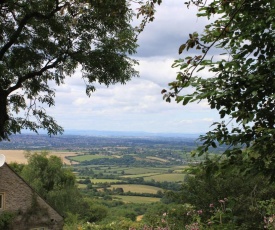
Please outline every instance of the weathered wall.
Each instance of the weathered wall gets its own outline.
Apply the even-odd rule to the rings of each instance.
[[[63,223],[63,219],[49,204],[36,194],[32,188],[19,176],[6,164],[0,168],[0,192],[5,192],[5,202],[4,211],[12,211],[17,215],[13,222],[13,226],[12,229],[17,230],[28,230],[35,227],[48,227],[48,229],[58,230],[62,229]],[[3,210],[0,210],[0,215],[2,211],[3,213]]]

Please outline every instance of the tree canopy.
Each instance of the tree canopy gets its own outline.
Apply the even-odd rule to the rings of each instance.
[[[229,164],[236,164],[241,160],[248,161],[250,166],[242,169],[257,172],[261,171],[274,180],[275,159],[274,150],[275,126],[275,102],[274,98],[275,88],[275,80],[274,76],[275,62],[274,50],[275,46],[275,2],[266,0],[216,0],[212,1],[192,0],[185,3],[188,7],[194,3],[198,8],[198,17],[206,17],[212,19],[201,35],[196,32],[189,34],[189,39],[179,47],[179,54],[185,54],[185,57],[175,61],[173,67],[180,69],[175,81],[170,83],[170,91],[163,90],[164,98],[169,103],[174,96],[176,101],[184,105],[194,102],[207,101],[210,108],[218,111],[221,120],[213,123],[213,129],[200,138],[204,142],[199,149],[199,154],[206,153],[210,147],[217,147],[217,145],[227,145],[228,149],[224,153]],[[187,52],[196,49],[195,55],[187,56]],[[207,70],[207,76],[202,74],[201,69]],[[222,53],[219,55],[213,55],[218,52]]]
[[[48,155],[48,152],[35,153],[27,152],[26,157],[28,160],[28,164],[24,165],[19,173],[38,193],[40,195],[56,208],[59,212],[63,214],[68,211],[73,212],[79,212],[81,209],[80,203],[82,202],[82,198],[77,188],[75,175],[73,173],[69,168],[64,168],[61,158],[53,155]]]
[[[53,117],[49,116],[45,110],[45,106],[54,106],[55,86],[64,83],[65,77],[70,76],[79,68],[83,79],[86,84],[86,92],[88,96],[95,90],[95,83],[108,85],[118,83],[124,84],[133,77],[138,75],[134,68],[137,62],[128,56],[135,53],[137,45],[137,36],[143,29],[146,23],[153,20],[154,4],[161,2],[152,0],[135,2],[135,13],[132,7],[132,0],[108,0],[104,1],[98,0],[39,0],[35,1],[17,0],[5,0],[0,2],[0,135],[0,140],[7,139],[10,134],[19,132],[23,129],[29,129],[36,132],[40,129],[46,129],[49,135],[53,134],[62,133],[63,129],[56,122]],[[131,25],[132,19],[135,14],[142,17],[140,26],[135,28]],[[140,5],[136,11],[136,4]]]

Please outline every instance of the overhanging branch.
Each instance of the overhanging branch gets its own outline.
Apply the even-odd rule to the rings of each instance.
[[[38,12],[33,12],[29,14],[26,14],[19,23],[17,28],[11,36],[8,42],[1,48],[0,53],[0,61],[2,60],[5,54],[12,45],[15,44],[22,31],[27,24],[30,19],[34,18],[47,20],[54,16],[54,14],[63,8],[65,6],[56,6],[56,7],[53,11],[46,15],[44,15]]]
[[[45,66],[38,71],[31,72],[21,77],[19,77],[17,83],[13,86],[9,88],[6,91],[8,96],[11,92],[12,92],[18,89],[22,86],[22,83],[29,79],[33,78],[37,76],[41,76],[44,72],[48,70],[56,67],[57,65],[61,60],[61,58],[57,58],[56,61],[49,65],[46,64]]]

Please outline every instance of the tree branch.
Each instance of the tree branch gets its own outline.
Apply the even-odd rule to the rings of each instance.
[[[14,44],[15,44],[19,36],[23,29],[26,25],[30,19],[34,18],[43,19],[49,19],[57,12],[63,8],[63,6],[56,6],[56,8],[51,12],[47,15],[44,15],[38,12],[35,12],[25,15],[21,21],[20,22],[17,28],[11,36],[9,41],[1,48],[0,53],[0,61],[2,60],[5,54],[10,47]]]
[[[218,42],[225,32],[227,27],[229,27],[229,26],[239,11],[240,11],[244,4],[246,0],[243,0],[239,8],[236,9],[232,14],[232,15],[227,23],[221,31],[219,35],[210,45],[211,46],[206,47],[206,51],[205,52],[201,58],[196,65],[189,67],[187,71],[191,71],[187,79],[186,78],[186,82],[190,81],[190,80],[192,77],[194,72],[200,64],[205,58],[209,50]],[[173,97],[181,92],[185,87],[180,87],[177,91],[176,93],[168,93],[170,94],[166,97],[168,98]]]
[[[56,66],[61,60],[61,58],[57,58],[56,61],[49,65],[46,64],[45,66],[38,71],[31,72],[27,74],[22,77],[19,77],[17,83],[13,86],[7,89],[6,91],[8,95],[12,92],[18,89],[22,86],[22,83],[29,79],[33,78],[37,76],[41,76],[44,72],[52,68],[56,67]]]

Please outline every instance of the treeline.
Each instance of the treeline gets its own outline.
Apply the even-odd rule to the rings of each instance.
[[[125,165],[123,166],[144,167],[156,167],[166,165],[175,165],[175,163],[183,165],[182,164],[182,162],[177,162],[173,161],[169,162],[153,161],[137,159],[131,155],[124,155],[120,158],[101,158],[89,160],[84,160],[86,161],[79,162],[79,165],[85,166],[90,165],[97,165],[114,166],[118,166]]]
[[[99,185],[99,187],[93,187],[87,186],[87,189],[83,189],[82,192],[85,196],[96,198],[95,197],[103,198],[105,200],[113,200],[113,195],[132,196],[144,197],[148,197],[163,198],[164,194],[165,193],[160,190],[156,192],[158,193],[151,193],[139,192],[135,192],[129,191],[125,192],[122,187],[115,188],[111,188],[111,186],[109,185],[104,186],[105,185]],[[105,188],[100,187],[102,186]]]
[[[135,184],[152,186],[160,188],[166,190],[179,191],[181,188],[182,184],[180,183],[171,182],[165,181],[161,182],[153,180],[147,181],[143,180],[145,179],[141,177],[137,178],[127,178],[122,180],[118,182],[112,182],[112,184]],[[87,177],[79,180],[78,183],[82,184],[91,185],[90,187],[102,187],[102,188],[110,186],[110,183],[105,182],[103,183],[93,183],[89,177]]]
[[[165,181],[156,181],[152,179],[153,180],[144,180],[144,178],[143,177],[129,178],[122,178],[118,176],[114,175],[104,175],[100,173],[98,174],[94,174],[90,177],[81,177],[81,173],[80,175],[80,179],[78,182],[78,183],[83,184],[95,184],[91,182],[91,179],[119,179],[119,182],[112,182],[112,184],[139,184],[152,186],[161,188],[165,190],[179,191],[181,187],[182,184],[180,183]],[[110,184],[108,183],[96,183],[99,184]],[[185,179],[183,178],[182,178],[183,180]]]

